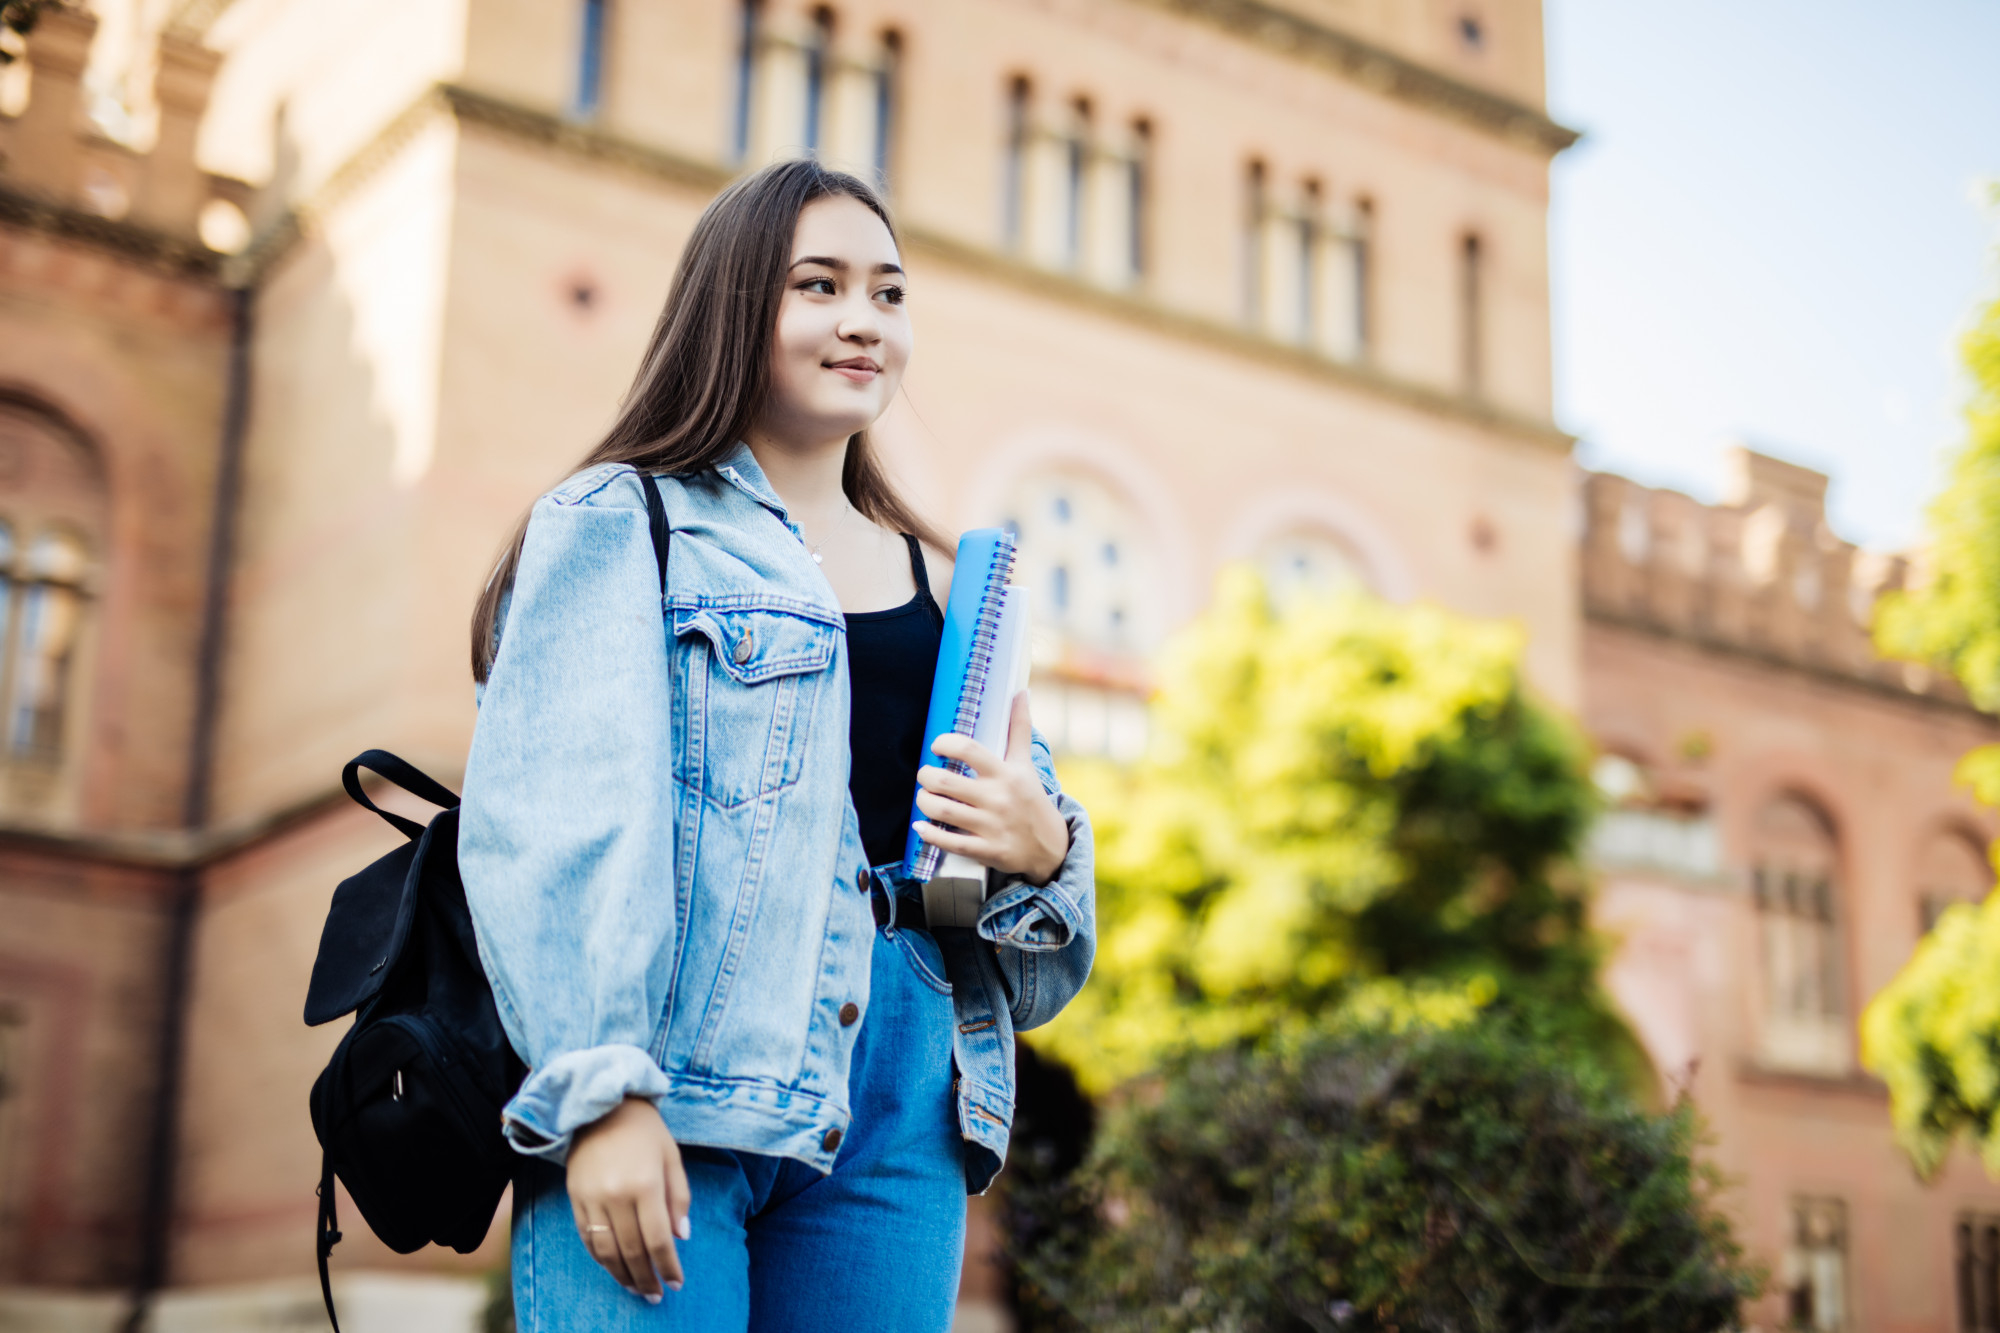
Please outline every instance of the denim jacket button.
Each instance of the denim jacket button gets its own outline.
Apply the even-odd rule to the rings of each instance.
[[[857,1021],[860,1015],[859,1007],[851,1001],[842,1005],[839,1011],[839,1020],[842,1026],[851,1026]]]
[[[868,869],[864,868],[856,872],[856,888],[863,894],[868,894],[870,886]]]
[[[832,1152],[837,1150],[843,1138],[843,1132],[838,1128],[828,1129],[822,1140],[821,1144],[823,1151]]]
[[[746,630],[738,640],[732,652],[732,658],[739,665],[747,662],[754,651],[754,637],[752,632]]]

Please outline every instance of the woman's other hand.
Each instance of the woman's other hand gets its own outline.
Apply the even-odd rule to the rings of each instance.
[[[1006,755],[1004,759],[966,736],[948,733],[938,737],[932,748],[938,756],[963,762],[974,771],[970,777],[933,765],[920,768],[917,805],[927,818],[913,825],[923,840],[1006,873],[1018,873],[1039,887],[1054,877],[1068,853],[1068,829],[1030,760],[1031,726],[1027,692],[1016,694],[1012,705]]]
[[[577,1228],[588,1252],[626,1289],[658,1304],[662,1285],[679,1291],[684,1279],[673,1238],[689,1239],[691,1193],[677,1145],[652,1101],[628,1096],[616,1109],[577,1132],[567,1160],[567,1188]]]

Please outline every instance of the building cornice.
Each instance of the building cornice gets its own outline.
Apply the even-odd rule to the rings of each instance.
[[[911,250],[1033,294],[1139,326],[1155,333],[1197,343],[1277,369],[1337,384],[1402,406],[1494,432],[1523,443],[1561,455],[1570,453],[1576,440],[1551,423],[1518,414],[1478,398],[1444,391],[1361,363],[1341,362],[1309,348],[1282,343],[1232,324],[1168,307],[1139,293],[1109,290],[925,228],[905,227],[904,238]]]
[[[335,785],[253,819],[196,830],[85,831],[56,829],[24,822],[0,822],[0,851],[22,851],[141,870],[173,871],[203,868],[259,845],[348,804],[345,790]]]
[[[1712,636],[1674,629],[1646,619],[1586,605],[1582,610],[1586,622],[1684,646],[1697,652],[1761,669],[1785,672],[1798,677],[1898,705],[1978,722],[1988,728],[2000,733],[2000,719],[1975,707],[1966,700],[1910,690],[1882,680],[1859,676],[1831,667],[1806,662]]]
[[[921,226],[905,227],[904,240],[914,253],[1021,291],[1135,325],[1157,334],[1210,347],[1282,371],[1308,376],[1566,457],[1575,439],[1547,421],[1518,414],[1477,398],[1448,392],[1368,366],[1340,362],[1308,348],[1286,345],[1232,325],[1165,306],[1139,293],[1111,291]],[[233,280],[254,285],[344,197],[389,163],[426,126],[443,118],[565,156],[599,163],[709,194],[735,178],[731,168],[691,158],[498,96],[453,85],[439,85],[420,97],[232,263]]]
[[[220,275],[225,257],[194,241],[186,240],[127,221],[111,219],[0,185],[0,223],[96,249],[166,276],[210,282]]]
[[[1246,42],[1331,69],[1383,95],[1441,113],[1474,128],[1534,148],[1551,157],[1579,141],[1580,132],[1557,123],[1538,108],[1453,77],[1374,44],[1262,0],[1130,0],[1135,3],[1206,23]]]

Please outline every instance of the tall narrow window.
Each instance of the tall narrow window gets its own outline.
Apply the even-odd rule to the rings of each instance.
[[[81,588],[85,559],[81,543],[74,535],[58,530],[42,532],[29,550],[18,627],[15,637],[7,728],[9,749],[14,755],[48,763],[60,756],[71,656],[77,643],[83,600]]]
[[[89,578],[105,526],[104,479],[95,452],[63,426],[33,408],[0,395],[0,807],[40,805],[64,789],[57,779],[76,768],[64,763],[76,714],[90,597]]]
[[[1988,1214],[1964,1214],[1959,1217],[1956,1229],[1955,1277],[1959,1333],[2000,1333],[2000,1216]]]
[[[1353,316],[1352,333],[1355,359],[1365,360],[1370,356],[1373,336],[1375,209],[1372,199],[1364,196],[1355,202],[1350,258],[1352,266]]]
[[[1135,278],[1145,275],[1149,262],[1147,236],[1151,162],[1153,149],[1151,125],[1149,121],[1140,118],[1133,126],[1131,155],[1127,165],[1128,200],[1127,219],[1127,246],[1130,274]]]
[[[1460,366],[1461,387],[1466,394],[1477,395],[1484,390],[1484,318],[1485,254],[1480,237],[1474,233],[1462,237],[1459,280]]]
[[[582,118],[595,117],[601,106],[608,0],[583,0],[580,9],[580,41],[571,113]]]
[[[761,0],[743,0],[739,12],[736,101],[733,130],[732,159],[741,163],[749,154],[756,89],[756,79],[761,31]]]
[[[1795,796],[1772,800],[1757,816],[1751,880],[1760,937],[1764,1007],[1762,1050],[1764,1061],[1776,1067],[1826,1074],[1844,1073],[1848,1067],[1850,1044],[1845,1002],[1836,848],[1830,824],[1818,810]]]
[[[1030,132],[1030,83],[1025,77],[1015,77],[1008,85],[1006,115],[1006,145],[1002,186],[1003,234],[1008,248],[1020,248],[1025,238],[1027,154]]]
[[[802,129],[802,142],[807,154],[819,154],[823,147],[829,75],[833,49],[833,13],[823,7],[814,11],[809,39],[804,54],[804,123]]]
[[[1930,931],[1947,909],[1956,904],[1977,904],[1993,889],[1994,873],[1977,841],[1956,830],[1938,833],[1929,841],[1919,866],[1917,887],[1919,922],[1922,933]]]
[[[1317,297],[1320,279],[1321,189],[1317,181],[1308,180],[1302,188],[1302,207],[1292,226],[1292,245],[1296,248],[1292,276],[1291,321],[1293,338],[1302,344],[1312,342],[1321,314]]]
[[[17,599],[15,581],[12,575],[17,553],[13,527],[9,524],[0,521],[0,652],[11,639]],[[4,675],[4,661],[0,661],[0,675]]]
[[[1846,1309],[1848,1240],[1844,1201],[1831,1198],[1802,1198],[1793,1200],[1791,1215],[1791,1237],[1784,1255],[1781,1280],[1786,1301],[1788,1326],[1803,1333],[1844,1333],[1852,1326]]]
[[[1069,132],[1064,144],[1064,188],[1062,230],[1063,260],[1066,267],[1074,268],[1079,265],[1083,252],[1087,184],[1091,147],[1091,109],[1087,100],[1079,99],[1072,105]]]
[[[1241,265],[1243,321],[1254,329],[1263,321],[1265,304],[1264,275],[1266,270],[1265,233],[1268,210],[1266,168],[1262,161],[1252,160],[1246,171]]]
[[[900,32],[889,30],[883,34],[880,62],[874,74],[874,108],[872,158],[876,182],[885,188],[889,182],[897,109],[897,91],[902,53],[902,38]]]

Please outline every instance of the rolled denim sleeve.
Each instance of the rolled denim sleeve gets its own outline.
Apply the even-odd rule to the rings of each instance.
[[[1080,804],[1061,791],[1045,739],[1036,731],[1031,748],[1032,760],[1067,827],[1070,846],[1054,878],[1039,887],[1016,875],[998,876],[976,926],[978,935],[996,947],[997,959],[1010,993],[1012,1022],[1017,1030],[1029,1029],[1051,1020],[1085,984],[1094,956],[1094,843],[1088,815]]]
[[[655,559],[638,476],[622,467],[587,473],[539,501],[532,512],[500,641],[481,700],[464,786],[458,858],[485,966],[506,1031],[531,1072],[503,1113],[505,1132],[517,1151],[563,1161],[574,1133],[634,1095],[657,1100],[669,1090],[657,1057],[676,931],[668,647]]]

